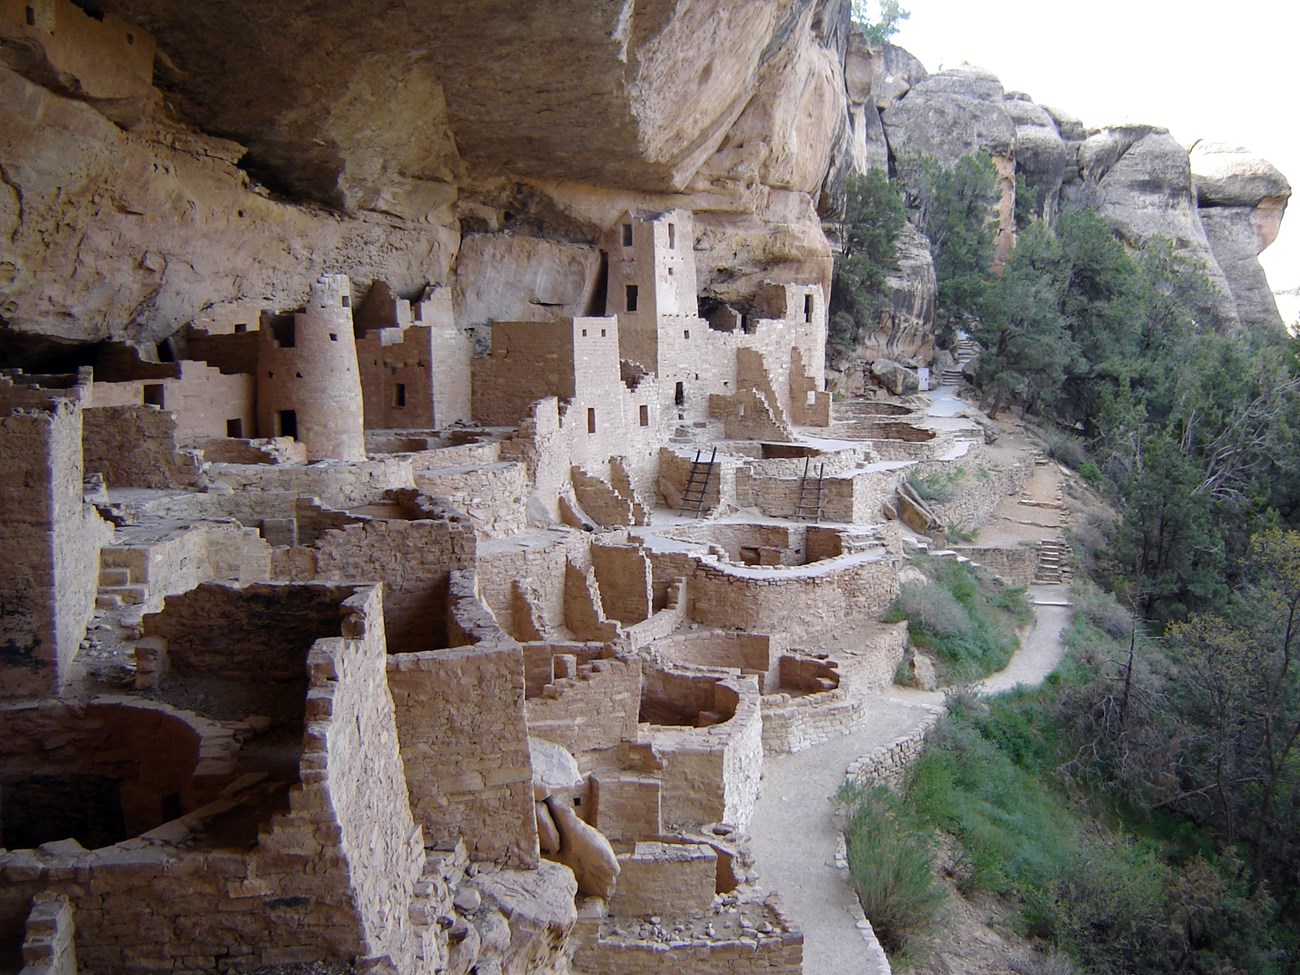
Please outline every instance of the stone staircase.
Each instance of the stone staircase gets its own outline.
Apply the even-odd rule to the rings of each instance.
[[[123,546],[107,546],[101,550],[101,562],[96,605],[102,609],[119,607],[125,605],[143,605],[149,598],[149,589],[147,575],[147,556],[141,559],[139,550]]]
[[[978,346],[968,337],[963,334],[952,351],[958,363],[954,366],[942,369],[940,375],[940,384],[946,386],[961,385],[965,378],[963,370],[966,364],[978,355]]]
[[[1069,547],[1061,540],[1042,540],[1038,547],[1038,560],[1034,578],[1034,585],[1060,585],[1068,583],[1070,577],[1069,558]]]

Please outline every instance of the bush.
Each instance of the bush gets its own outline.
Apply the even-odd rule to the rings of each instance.
[[[931,564],[929,571],[935,580],[929,583],[905,583],[886,617],[887,621],[909,620],[913,644],[936,654],[943,666],[944,676],[950,680],[974,680],[1005,667],[1018,645],[1017,627],[1028,620],[1029,610],[1024,590],[1001,586],[990,578],[982,579],[971,566],[945,558]]]
[[[1112,594],[1101,589],[1085,577],[1079,577],[1071,589],[1071,599],[1076,613],[1082,615],[1095,627],[1113,639],[1127,638],[1135,624],[1133,613],[1123,607]]]
[[[944,919],[947,896],[936,876],[930,847],[933,835],[919,826],[898,798],[882,785],[869,789],[847,783],[837,796],[846,818],[845,836],[850,881],[880,942],[895,964],[904,966],[919,959]]]
[[[952,476],[945,476],[937,473],[908,475],[908,483],[923,500],[941,502],[946,502],[953,497],[955,486],[960,478]]]
[[[1083,440],[1059,430],[1050,430],[1043,434],[1048,455],[1071,469],[1079,470],[1087,462],[1087,454]]]

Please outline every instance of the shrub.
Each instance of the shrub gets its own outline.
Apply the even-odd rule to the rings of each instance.
[[[1084,577],[1079,577],[1072,588],[1071,599],[1076,613],[1082,615],[1094,626],[1113,639],[1120,639],[1128,636],[1136,623],[1133,614],[1122,606],[1112,594],[1103,590]]]
[[[990,577],[980,577],[970,565],[943,558],[926,567],[935,580],[927,584],[905,583],[885,619],[895,622],[907,619],[911,625],[911,637],[914,644],[935,654],[943,665],[944,675],[949,680],[974,680],[1005,667],[1018,644],[1016,627],[1028,619],[1029,610],[1024,590],[1001,586]]]
[[[947,897],[936,876],[930,848],[933,835],[920,827],[898,798],[882,785],[869,789],[846,783],[837,797],[847,821],[845,832],[850,881],[880,942],[895,964],[904,966],[924,954],[927,944],[943,922]]]
[[[1044,438],[1049,456],[1068,467],[1078,470],[1087,460],[1086,450],[1083,440],[1059,430],[1050,430],[1044,433]]]
[[[937,473],[928,474],[913,474],[908,477],[908,483],[922,499],[929,501],[944,502],[951,500],[958,479],[950,476],[946,477]]]

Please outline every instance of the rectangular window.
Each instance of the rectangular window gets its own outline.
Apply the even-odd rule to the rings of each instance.
[[[679,407],[684,406],[685,399],[684,388],[684,384],[680,381],[675,384],[675,392],[674,399],[675,405]]]
[[[683,329],[683,335],[684,339],[690,339],[690,333],[689,329]]]
[[[806,323],[811,323],[813,319],[813,299],[812,295],[804,295],[804,315]]]
[[[288,437],[296,439],[297,435],[297,422],[295,410],[282,410],[277,412],[276,417],[276,436]]]
[[[31,6],[27,6],[25,11],[26,15],[26,24],[29,26],[35,26],[36,20],[35,9]]]
[[[234,325],[234,334],[246,334],[248,327],[246,323],[238,323]]]
[[[676,237],[675,226],[672,222],[667,225],[668,237],[668,244],[670,249],[675,249],[676,245]]]
[[[399,408],[405,408],[407,404],[406,393],[406,385],[403,383],[396,383],[394,387],[393,402],[393,406]]]
[[[626,312],[636,312],[638,307],[638,285],[626,285]]]
[[[296,348],[296,322],[293,314],[278,316],[272,319],[271,325],[273,338],[281,349]]]
[[[630,247],[633,243],[633,230],[632,225],[629,223],[622,226],[622,242],[624,247]]]
[[[226,437],[238,439],[243,438],[243,427],[242,418],[232,418],[226,420]]]
[[[350,308],[350,296],[345,295],[341,297],[341,306],[345,308]]]
[[[162,408],[164,404],[164,389],[162,384],[148,384],[143,387],[143,404],[155,406]]]
[[[596,431],[596,412],[594,408],[589,408],[587,411],[587,430],[589,434],[594,434]]]
[[[639,408],[639,419],[641,427],[649,427],[649,420],[648,405],[642,404]]]

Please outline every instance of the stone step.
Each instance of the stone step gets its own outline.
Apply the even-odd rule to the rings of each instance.
[[[101,587],[120,587],[130,585],[131,581],[129,569],[117,566],[102,566],[99,575],[99,582]]]
[[[140,605],[146,602],[148,598],[148,587],[143,585],[125,585],[127,586],[105,587],[100,588],[98,595],[102,597],[117,597],[120,601],[119,605]]]

